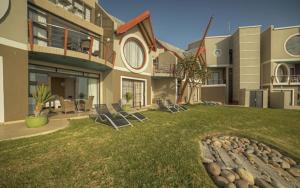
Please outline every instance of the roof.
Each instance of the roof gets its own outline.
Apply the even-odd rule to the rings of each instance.
[[[183,58],[184,56],[184,52],[185,52],[184,50],[173,45],[167,42],[157,39],[156,42],[157,40],[158,44],[160,44],[165,50],[173,52],[176,57],[177,55],[177,58]]]
[[[155,51],[156,49],[156,41],[155,36],[153,30],[150,12],[148,11],[146,11],[132,19],[125,23],[124,23],[117,28],[116,33],[118,35],[125,33],[136,26],[138,26],[149,47],[151,49]],[[120,23],[121,21],[115,18],[116,21]]]

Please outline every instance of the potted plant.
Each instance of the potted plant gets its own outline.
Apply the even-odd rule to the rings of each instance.
[[[129,111],[131,107],[132,106],[128,103],[132,100],[133,97],[131,92],[126,92],[125,96],[126,104],[125,103],[122,107],[125,111]]]
[[[48,123],[48,119],[47,115],[43,114],[42,115],[43,108],[45,104],[46,103],[54,99],[54,96],[52,95],[50,90],[49,87],[43,84],[36,88],[36,90],[33,94],[33,99],[34,97],[35,103],[34,116],[28,116],[26,119],[26,123],[27,127],[32,128],[40,127]]]

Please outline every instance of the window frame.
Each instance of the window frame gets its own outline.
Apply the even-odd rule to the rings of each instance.
[[[125,57],[126,63],[133,69],[134,69],[138,70],[143,68],[145,64],[145,53],[146,53],[144,48],[141,42],[135,38],[131,37],[129,38],[128,38],[125,42],[122,50]],[[141,66],[137,67],[133,67],[127,60],[125,53],[124,54],[125,48],[127,43],[131,41],[134,41],[137,45],[138,46],[140,47],[143,54],[143,61]]]
[[[287,50],[287,46],[286,46],[288,41],[294,37],[296,36],[300,36],[300,33],[295,33],[291,35],[285,40],[283,47],[285,52],[289,55],[293,57],[300,57],[300,52],[298,55],[292,54]]]

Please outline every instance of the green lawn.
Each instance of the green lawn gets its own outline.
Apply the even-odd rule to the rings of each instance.
[[[300,111],[227,107],[211,107],[198,105],[191,107],[190,111],[172,114],[166,112],[150,111],[143,113],[151,119],[145,123],[135,123],[134,127],[128,127],[117,131],[110,127],[100,124],[95,124],[90,119],[73,121],[69,128],[52,134],[13,141],[0,142],[0,187],[113,187],[215,187],[206,173],[200,161],[198,140],[209,134],[220,133],[232,133],[254,138],[277,147],[288,153],[297,160],[300,160]]]

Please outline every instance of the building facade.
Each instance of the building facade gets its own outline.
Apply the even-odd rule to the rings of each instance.
[[[299,108],[300,102],[299,88],[300,84],[299,76],[300,58],[300,26],[295,26],[279,28],[272,26],[261,33],[261,26],[248,26],[246,27],[239,27],[232,35],[220,36],[210,36],[205,38],[206,58],[209,75],[205,83],[203,83],[201,91],[201,100],[208,100],[217,101],[229,104],[239,104],[244,106],[261,107],[286,108]],[[189,44],[188,51],[193,52],[199,47],[199,40]]]
[[[123,104],[127,103],[133,107],[143,108],[151,105],[159,99],[169,99],[175,103],[177,98],[177,82],[174,72],[178,59],[183,57],[183,51],[165,42],[157,40],[154,33],[149,12],[145,12],[125,23],[112,16],[103,9],[97,0],[30,0],[26,1],[12,0],[5,0],[0,20],[0,80],[1,84],[0,91],[0,122],[23,121],[27,115],[32,114],[34,109],[34,101],[32,95],[38,85],[44,84],[49,86],[53,95],[69,100],[74,100],[94,96],[94,104],[102,103],[109,104],[118,102]],[[50,103],[45,107],[60,108],[59,100]],[[126,93],[131,93],[133,98],[129,101],[126,100]]]
[[[0,123],[7,122],[23,121],[27,115],[33,114],[34,104],[32,94],[38,85],[43,84],[49,86],[53,95],[69,100],[75,100],[94,96],[94,104],[102,103],[109,104],[118,102],[140,108],[150,106],[162,99],[169,99],[176,104],[180,84],[175,75],[177,62],[184,57],[185,51],[155,37],[155,33],[152,26],[150,13],[146,11],[126,23],[111,15],[95,0],[2,0],[0,11]],[[234,34],[226,36],[214,36],[205,38],[207,66],[210,75],[202,86],[193,90],[191,103],[197,103],[202,100],[217,101],[229,104],[239,104],[247,106],[274,107],[286,107],[299,105],[299,80],[300,68],[299,39],[300,27],[278,28],[271,27],[262,33],[259,25],[250,27],[239,27]],[[192,52],[197,49],[199,42],[190,43],[187,51]],[[57,109],[60,105],[58,100],[49,103],[46,107]],[[187,87],[183,94],[185,101],[190,94],[191,89]],[[127,93],[132,93],[132,99],[127,101]]]

